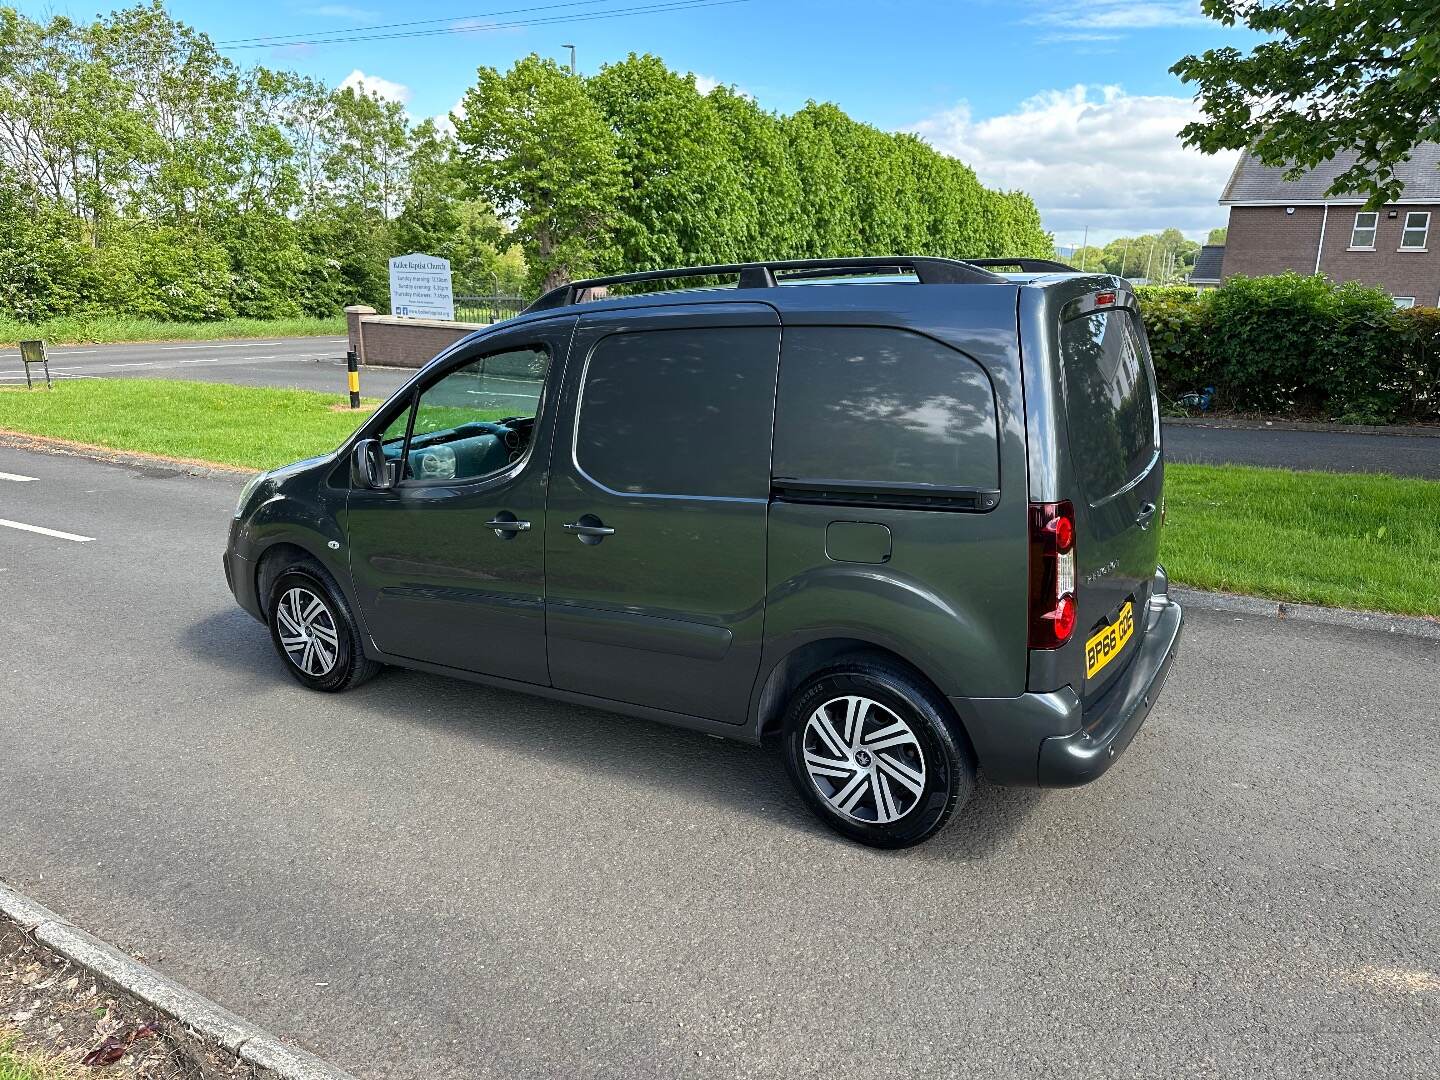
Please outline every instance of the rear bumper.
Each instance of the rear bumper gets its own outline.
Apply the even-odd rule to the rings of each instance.
[[[1176,656],[1183,624],[1183,610],[1168,594],[1168,582],[1162,570],[1156,574],[1147,610],[1147,627],[1139,651],[1122,678],[1087,709],[1071,687],[1001,699],[952,698],[956,711],[965,723],[983,770],[990,781],[1001,785],[1063,787],[1083,785],[1101,776],[1127,747],[1153,707]]]
[[[1083,728],[1070,734],[1045,739],[1040,746],[1036,780],[1040,786],[1065,787],[1086,784],[1104,773],[1131,741],[1153,707],[1176,656],[1183,622],[1183,610],[1164,593],[1152,598],[1149,607],[1149,626],[1140,650],[1123,679],[1083,715]]]

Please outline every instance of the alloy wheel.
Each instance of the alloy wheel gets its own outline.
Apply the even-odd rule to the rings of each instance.
[[[836,810],[860,822],[886,825],[904,817],[918,805],[926,784],[926,767],[921,747],[911,726],[892,709],[869,697],[851,695],[831,699],[814,710],[806,724],[803,743],[804,765],[817,790]]]
[[[313,677],[323,677],[335,668],[339,654],[339,635],[334,617],[323,598],[304,587],[293,587],[285,591],[275,610],[281,644],[288,658],[301,672]]]

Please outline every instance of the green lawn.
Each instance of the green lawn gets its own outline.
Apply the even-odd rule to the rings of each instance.
[[[1286,470],[1175,464],[1167,467],[1167,516],[1161,556],[1173,580],[1186,585],[1260,595],[1276,599],[1440,617],[1440,482],[1377,475],[1292,472]]]
[[[1291,472],[1283,470],[1176,464],[1167,470],[1167,515],[1161,556],[1175,583],[1317,604],[1440,616],[1440,482],[1382,476]],[[60,437],[100,446],[265,469],[335,448],[359,423],[357,415],[332,409],[344,395],[178,381],[125,379],[64,381],[51,390],[0,389],[0,429]]]
[[[136,451],[263,470],[336,448],[369,414],[333,410],[336,405],[349,402],[346,395],[286,389],[257,388],[174,380],[113,379],[60,381],[51,389],[0,388],[0,429],[63,438],[113,449]]]
[[[280,319],[229,319],[206,322],[178,322],[110,316],[102,317],[65,317],[33,322],[23,322],[0,316],[0,347],[14,347],[19,340],[41,339],[50,345],[183,340],[205,340],[342,335],[346,333],[345,317]]]

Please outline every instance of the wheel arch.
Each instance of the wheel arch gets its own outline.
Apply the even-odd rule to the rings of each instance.
[[[320,567],[333,580],[335,576],[316,553],[291,540],[278,540],[264,548],[255,561],[254,575],[257,601],[263,615],[268,616],[268,605],[270,589],[281,568],[296,561],[308,561]]]
[[[975,750],[964,718],[957,713],[934,679],[915,663],[889,647],[860,638],[836,636],[812,640],[794,647],[772,665],[758,692],[754,706],[756,741],[768,744],[778,735],[787,704],[797,689],[817,671],[849,661],[872,661],[899,668],[927,686],[956,722],[956,732]]]

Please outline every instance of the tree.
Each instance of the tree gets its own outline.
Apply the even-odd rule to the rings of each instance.
[[[1248,147],[1267,165],[1289,165],[1294,176],[1351,150],[1356,161],[1338,176],[1326,194],[1364,193],[1371,208],[1400,197],[1402,186],[1393,169],[1417,143],[1440,138],[1440,15],[1433,0],[1270,0],[1201,0],[1204,13],[1230,26],[1240,21],[1268,38],[1245,55],[1231,45],[1182,58],[1170,70],[1198,87],[1197,98],[1207,118],[1186,125],[1180,133],[1185,143],[1207,153]]]
[[[453,118],[461,148],[462,175],[471,194],[494,206],[499,213],[515,221],[514,235],[524,249],[532,288],[548,289],[596,270],[612,261],[615,245],[613,234],[624,178],[615,135],[581,79],[533,53],[502,74],[492,67],[479,68],[477,84],[464,95],[464,114]]]
[[[1228,229],[1225,227],[1217,227],[1210,230],[1207,237],[1206,243],[1210,245],[1224,245],[1226,242]]]
[[[672,72],[657,57],[631,55],[624,61],[606,66],[584,86],[615,135],[614,150],[626,182],[621,185],[615,202],[617,251],[612,269],[640,270],[690,265],[701,262],[732,262],[741,256],[737,235],[743,228],[744,203],[742,167],[715,107],[697,91],[693,77]]]

